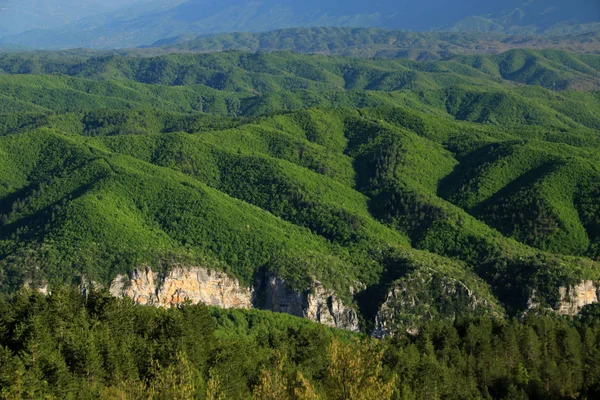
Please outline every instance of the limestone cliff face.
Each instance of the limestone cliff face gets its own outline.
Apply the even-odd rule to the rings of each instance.
[[[461,315],[475,315],[489,313],[496,313],[495,306],[486,300],[478,298],[469,287],[459,280],[434,272],[425,272],[414,273],[394,283],[389,291],[385,300],[376,316],[375,325],[373,336],[379,338],[390,336],[396,332],[405,331],[412,334],[418,333],[420,327],[425,321],[433,319],[452,320]]]
[[[593,281],[585,280],[574,286],[559,288],[560,300],[557,311],[556,312],[561,315],[568,315],[573,316],[579,313],[584,306],[592,304],[598,303],[600,298],[600,289]]]
[[[526,309],[523,313],[524,315],[541,310],[558,313],[559,315],[572,316],[577,315],[585,306],[598,303],[600,302],[600,285],[594,281],[588,280],[584,280],[575,285],[562,287],[558,289],[559,298],[557,303],[553,307],[549,307],[548,304],[539,301],[537,293],[534,290],[527,303]]]
[[[230,277],[226,274],[197,267],[190,268],[176,267],[164,276],[160,276],[148,268],[135,270],[130,276],[119,275],[111,284],[110,289],[111,294],[116,297],[128,297],[134,300],[137,304],[164,307],[176,306],[189,300],[193,304],[202,303],[223,308],[252,308],[257,306],[257,291],[253,288],[248,288],[241,285],[238,280]],[[305,318],[330,326],[355,331],[359,330],[357,313],[352,308],[346,307],[332,291],[327,289],[319,282],[315,281],[310,290],[300,293],[291,289],[284,280],[272,274],[268,274],[265,282],[257,282],[264,295],[265,301],[261,308]]]
[[[189,268],[175,267],[166,276],[160,277],[149,268],[142,270],[135,270],[130,277],[119,275],[112,283],[110,287],[111,294],[118,297],[131,297],[137,304],[165,307],[172,307],[183,303],[188,300],[194,304],[203,303],[224,308],[252,308],[252,295],[251,290],[240,285],[239,281],[230,277],[226,274],[197,267]]]
[[[273,274],[269,274],[264,284],[265,300],[264,308],[273,311],[286,313],[297,316],[307,318],[315,322],[321,323],[325,325],[357,332],[359,331],[358,318],[356,311],[344,305],[342,301],[330,290],[326,289],[321,283],[317,281],[313,282],[309,290],[301,293],[296,292],[289,287],[284,280]]]

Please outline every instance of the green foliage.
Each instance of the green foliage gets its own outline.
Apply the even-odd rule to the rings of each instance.
[[[0,56],[0,263],[0,323],[0,398],[319,398],[565,398],[597,396],[600,385],[598,307],[587,307],[577,322],[541,316],[518,322],[505,318],[560,308],[565,289],[586,280],[600,281],[600,137],[600,93],[571,90],[596,87],[599,57],[552,51],[517,50],[493,56],[456,56],[433,62],[231,52],[202,55],[184,54],[147,58],[111,54],[95,57],[78,52]],[[225,272],[249,288],[268,273],[276,274],[293,289],[308,295],[314,280],[335,293],[326,307],[337,307],[337,300],[358,311],[362,332],[397,336],[377,344],[287,316],[256,311],[214,310],[188,305],[169,310],[140,307],[92,290],[86,298],[61,286],[93,282],[106,287],[117,276],[147,266],[162,274],[176,265],[203,267]],[[21,290],[24,286],[51,290],[47,297]]]
[[[553,91],[537,86],[514,86],[512,81],[562,89],[593,81],[600,65],[596,57],[562,52],[518,50],[495,56],[455,56],[443,61],[373,60],[301,55],[230,52],[204,55],[182,54],[148,58],[113,55],[94,57],[81,52],[1,55],[3,111],[0,127],[0,280],[3,292],[13,292],[25,283],[36,285],[68,283],[89,279],[106,284],[116,276],[147,264],[162,272],[176,264],[199,265],[225,271],[247,285],[266,270],[276,272],[297,290],[307,290],[310,281],[319,280],[348,304],[360,310],[363,326],[373,327],[375,314],[394,282],[412,276],[455,276],[502,315],[497,298],[510,314],[521,313],[534,293],[541,306],[556,307],[560,287],[600,277],[600,268],[590,259],[599,257],[598,165],[600,100],[597,92]],[[454,316],[454,304],[432,294],[409,320],[422,321],[426,306]],[[554,87],[546,76],[563,80],[564,86]],[[429,290],[444,280],[436,279]]]
[[[342,331],[335,331],[307,320],[270,312],[210,309],[203,305],[185,305],[170,309],[136,306],[128,299],[116,299],[105,292],[91,291],[84,297],[75,289],[56,288],[49,296],[25,290],[0,300],[0,397],[5,398],[46,398],[83,399],[104,398],[188,399],[234,399],[397,398],[486,398],[505,399],[593,397],[597,395],[600,376],[600,325],[596,310],[586,309],[581,318],[574,321],[556,317],[530,316],[521,321],[484,317],[463,319],[454,322],[430,321],[417,332],[379,341]]]

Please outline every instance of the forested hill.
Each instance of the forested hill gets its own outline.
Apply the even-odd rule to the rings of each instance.
[[[600,392],[600,55],[551,50],[515,49],[498,54],[452,54],[441,60],[371,59],[285,52],[251,53],[234,50],[221,53],[144,56],[135,53],[82,50],[0,54],[0,398],[263,399],[271,400],[449,398],[539,399],[596,398]],[[209,308],[199,302],[240,309]]]
[[[496,55],[458,55],[436,62],[418,62],[406,59],[380,60],[329,57],[320,55],[305,56],[291,53],[255,54],[236,51],[201,55],[181,54],[146,58],[140,57],[126,57],[113,54],[96,57],[96,53],[83,51],[47,53],[0,54],[0,72],[7,74],[61,74],[73,77],[124,82],[128,80],[139,83],[172,86],[185,86],[188,91],[190,85],[202,85],[228,93],[274,94],[284,90],[368,90],[360,95],[377,95],[371,92],[386,92],[404,89],[431,89],[465,85],[487,87],[513,86],[517,84],[537,85],[552,89],[564,90],[569,88],[592,89],[598,87],[598,73],[600,69],[600,55],[577,54],[552,50],[529,50],[517,49]]]
[[[600,54],[600,35],[598,31],[573,35],[505,35],[497,33],[439,32],[411,32],[369,28],[316,27],[288,29],[256,33],[237,32],[238,33],[197,36],[192,34],[182,35],[160,40],[138,53],[143,54],[185,52],[216,52],[230,50],[262,52],[289,51],[303,53],[313,53],[363,57],[390,58],[407,58],[419,60],[434,60],[458,54],[494,54],[513,49],[551,49],[564,50],[581,53]]]
[[[317,280],[360,314],[362,330],[371,331],[381,310],[387,310],[390,332],[416,326],[431,318],[453,319],[461,315],[517,315],[536,304],[543,309],[565,307],[564,288],[600,279],[600,248],[599,167],[600,96],[597,91],[557,90],[595,87],[600,57],[553,51],[513,51],[495,56],[458,56],[446,61],[422,63],[406,60],[368,60],[287,54],[253,54],[237,52],[145,58],[114,56],[95,58],[49,54],[4,55],[0,59],[1,117],[0,142],[0,289],[11,292],[22,286],[90,281],[107,284],[119,274],[148,265],[163,273],[176,265],[200,265],[226,272],[248,286],[267,270],[281,277],[299,292]],[[390,291],[421,299],[410,308],[396,307],[407,299],[385,296]],[[468,297],[454,298],[443,290],[459,283],[468,289]]]

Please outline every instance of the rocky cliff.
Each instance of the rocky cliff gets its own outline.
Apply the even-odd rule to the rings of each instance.
[[[600,289],[594,281],[587,280],[579,283],[579,284],[572,286],[559,288],[560,300],[556,312],[561,315],[568,315],[572,316],[577,314],[587,305],[598,303],[600,298]]]
[[[577,315],[585,306],[598,303],[600,302],[600,285],[594,281],[588,280],[584,280],[575,285],[562,287],[558,288],[558,294],[559,298],[552,308],[546,303],[539,301],[537,294],[534,290],[527,303],[527,307],[524,313],[525,315],[532,312],[536,312],[540,310],[554,312],[560,315],[571,316]]]
[[[129,276],[119,275],[112,283],[110,287],[111,294],[118,297],[126,296],[132,298],[137,304],[165,307],[175,306],[189,300],[194,304],[203,303],[224,308],[252,308],[252,294],[251,290],[240,285],[239,281],[230,277],[226,274],[197,267],[191,268],[176,267],[164,276],[159,276],[149,268],[143,270],[137,269]]]
[[[160,276],[149,268],[135,270],[130,276],[118,275],[109,287],[112,296],[132,298],[137,304],[164,307],[172,307],[189,300],[192,304],[202,303],[223,308],[251,308],[259,306],[257,298],[264,298],[264,304],[260,304],[260,308],[306,318],[330,326],[359,332],[358,316],[355,310],[346,306],[332,291],[327,289],[318,280],[312,283],[309,290],[302,292],[294,291],[284,280],[273,274],[268,274],[252,288],[245,287],[237,280],[221,272],[212,271],[199,267],[187,268],[177,266],[164,276]]]
[[[286,284],[284,280],[273,274],[268,274],[263,284],[264,288],[265,301],[264,308],[277,312],[282,312],[302,317],[330,326],[358,332],[359,331],[358,318],[356,311],[344,305],[342,301],[330,290],[326,289],[320,282],[314,280],[309,290],[299,293],[293,290]]]
[[[419,271],[395,282],[390,289],[384,302],[377,313],[373,336],[382,338],[403,330],[413,334],[418,333],[419,327],[425,322],[432,319],[445,320],[452,320],[461,315],[475,315],[489,313],[499,313],[495,305],[479,297],[462,281],[446,276],[435,271]]]
[[[295,291],[280,277],[272,273],[267,273],[257,279],[252,287],[243,286],[238,280],[223,273],[200,267],[188,267],[177,266],[164,275],[153,272],[150,268],[136,269],[129,275],[119,275],[110,284],[110,293],[116,297],[128,297],[138,304],[162,307],[173,307],[188,301],[194,304],[200,303],[223,308],[259,308],[301,317],[332,327],[360,332],[359,317],[355,309],[347,306],[334,292],[315,279],[305,291]],[[501,308],[481,296],[481,288],[475,290],[463,281],[432,270],[420,270],[399,279],[388,288],[387,295],[376,315],[373,336],[382,338],[400,331],[417,333],[422,324],[430,319],[452,320],[461,315],[502,314]],[[525,314],[541,309],[555,312],[560,315],[575,316],[586,306],[600,302],[600,284],[587,279],[574,285],[558,288],[559,299],[553,308],[539,304],[534,293],[529,300]],[[49,294],[48,284],[43,282],[36,285],[26,282],[25,287],[36,287],[41,293]],[[79,289],[85,294],[90,287],[100,286],[83,278]]]

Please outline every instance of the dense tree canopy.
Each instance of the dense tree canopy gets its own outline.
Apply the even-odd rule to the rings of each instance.
[[[0,56],[0,293],[0,396],[11,398],[288,398],[292,399],[431,398],[592,398],[598,395],[598,309],[590,304],[576,320],[554,316],[582,280],[600,280],[600,168],[599,159],[600,95],[596,92],[599,57],[555,51],[517,51],[494,56],[464,56],[433,62],[231,52],[202,55],[172,55],[153,58],[44,53]],[[188,305],[167,310],[140,307],[95,290],[82,297],[74,287],[107,287],[116,276],[147,266],[162,275],[175,266],[198,266],[225,272],[249,288],[267,273],[276,274],[297,292],[308,293],[316,280],[359,315],[363,336],[340,332],[287,316],[257,311],[226,311]],[[381,310],[386,311],[389,338],[377,342],[365,335],[381,328]],[[50,289],[47,298],[23,287]]]
[[[535,398],[543,399],[594,398],[600,393],[600,322],[597,317],[597,308],[590,308],[575,322],[548,316],[504,321],[485,318],[450,322],[430,322],[415,336],[405,335],[381,341],[332,330],[298,318],[261,311],[228,311],[188,305],[168,310],[136,306],[130,300],[117,300],[105,293],[91,292],[86,299],[76,291],[58,289],[48,296],[25,291],[0,301],[0,398],[31,398],[210,399],[228,398],[245,399],[373,399],[496,398],[500,399]]]

